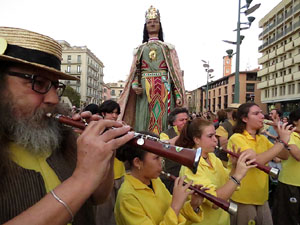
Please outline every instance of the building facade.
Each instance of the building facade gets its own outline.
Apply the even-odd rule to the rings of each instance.
[[[107,83],[107,85],[110,89],[110,94],[111,100],[118,101],[120,96],[124,89],[125,85],[125,81],[119,80],[121,81],[119,81],[115,83]]]
[[[100,104],[103,100],[103,76],[104,78],[103,70],[104,66],[100,59],[99,59],[85,46],[71,46],[68,42],[64,41],[58,41],[62,46],[62,56],[63,58],[61,66],[61,71],[75,76],[81,80],[75,81],[62,81],[67,85],[72,87],[76,92],[80,94],[81,98],[81,108],[91,103]]]
[[[233,101],[234,97],[235,75],[233,72],[232,74],[224,76],[218,80],[210,82],[208,85],[208,104],[206,110],[206,89],[207,85],[204,85],[197,89],[191,92],[191,104],[194,105],[195,110],[197,113],[202,112],[211,111],[215,113],[221,109],[226,109]],[[257,76],[257,69],[252,71],[241,71],[239,75],[240,87],[240,103],[251,102],[251,101],[256,103],[262,108],[263,112],[266,112],[266,105],[261,103],[260,98],[260,90],[257,89],[257,83],[259,82],[259,78]]]
[[[103,87],[103,101],[110,100],[111,98],[111,90],[108,84],[104,84]]]
[[[258,62],[263,68],[257,73],[261,80],[257,87],[262,91],[261,97],[261,101],[267,104],[269,109],[273,107],[279,108],[287,114],[295,109],[300,107],[300,0],[283,0],[259,21],[259,26],[263,29],[259,36],[259,40],[262,40],[262,44],[259,48],[259,52],[263,54],[258,60]]]

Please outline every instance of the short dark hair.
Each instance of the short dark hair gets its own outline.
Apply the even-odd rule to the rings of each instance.
[[[289,124],[295,125],[293,123],[293,122],[298,121],[300,118],[300,108],[297,109],[293,111],[289,114]]]
[[[277,109],[272,109],[270,112],[274,110],[275,110],[279,117],[283,116],[282,115],[282,114],[281,110]]]
[[[112,113],[113,111],[113,110],[117,109],[117,113],[120,114],[120,105],[116,102],[112,100],[107,100],[103,102],[99,107],[99,113],[102,117],[103,116],[107,113]]]
[[[83,111],[89,111],[93,114],[99,113],[99,109],[98,105],[92,103],[92,104],[87,105],[84,109]]]
[[[186,113],[188,116],[188,110],[185,108],[174,108],[171,112],[168,117],[168,124],[171,126],[173,126],[173,124],[176,119],[176,115],[182,113]]]

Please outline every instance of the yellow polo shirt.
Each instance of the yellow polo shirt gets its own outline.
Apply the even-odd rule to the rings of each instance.
[[[193,210],[189,202],[186,202],[178,217],[176,215],[171,206],[172,197],[164,185],[159,178],[151,180],[154,191],[149,187],[136,178],[129,174],[126,174],[124,182],[118,192],[114,212],[117,225],[159,225],[157,224],[163,225],[192,224],[185,217],[195,222],[199,222],[203,219],[203,215],[202,211],[197,215]]]
[[[248,171],[245,177],[242,179],[240,189],[232,195],[231,199],[237,202],[245,204],[259,205],[263,205],[268,199],[269,179],[268,175],[264,172],[256,168],[252,168],[248,170]],[[231,136],[228,143],[228,149],[231,150],[234,143],[236,148],[236,149],[241,148],[241,152],[250,149],[254,150],[258,154],[263,153],[269,149],[274,145],[263,135],[256,135],[255,139],[245,130],[242,134],[236,133]],[[229,168],[231,168],[231,163],[229,163]]]
[[[216,130],[216,136],[223,137],[228,139],[228,133],[223,126],[220,125]],[[229,120],[229,121],[233,127],[235,125],[235,121],[233,120]]]
[[[124,163],[120,161],[115,157],[114,160],[114,179],[118,179],[122,177],[123,175],[124,177],[125,172],[125,168]]]
[[[161,134],[160,132],[160,140],[169,140],[170,139],[168,135],[166,133],[162,132]],[[177,126],[173,126],[174,129],[177,135],[179,136],[180,134],[178,130]]]
[[[180,176],[187,176],[186,181],[193,181],[193,184],[200,184],[209,189],[210,190],[205,191],[215,196],[216,196],[216,189],[222,186],[228,181],[229,177],[229,171],[223,165],[220,159],[216,157],[214,153],[209,153],[208,156],[211,163],[212,167],[201,157],[198,166],[196,175],[188,168],[182,165],[180,172]],[[198,224],[205,225],[230,225],[230,219],[229,214],[220,208],[216,209],[212,209],[213,203],[205,199],[202,205],[204,217],[204,220]]]
[[[279,181],[286,184],[300,187],[300,173],[297,171],[300,171],[300,164],[295,158],[290,155],[288,159],[282,161],[282,169],[279,175]],[[300,150],[300,136],[298,133],[294,132],[293,132],[290,137],[289,145],[296,145]]]

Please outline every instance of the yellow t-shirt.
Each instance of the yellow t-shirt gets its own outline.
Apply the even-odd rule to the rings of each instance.
[[[114,179],[118,179],[122,177],[123,175],[124,177],[125,172],[125,168],[124,163],[120,161],[116,158],[114,158]]]
[[[282,169],[279,175],[279,181],[286,184],[300,187],[300,173],[295,171],[300,171],[300,162],[298,162],[295,158],[290,155],[288,159],[282,161]],[[294,132],[293,132],[290,137],[289,145],[296,145],[300,150],[300,136],[298,133]]]
[[[192,224],[185,217],[193,221],[199,222],[203,219],[203,215],[202,211],[197,215],[193,210],[189,202],[186,202],[178,217],[176,215],[174,211],[170,206],[171,206],[172,197],[164,185],[159,178],[151,180],[152,184],[153,190],[136,178],[129,174],[125,174],[125,179],[121,187],[118,192],[114,212],[117,225],[167,225],[188,224]]]
[[[193,181],[193,184],[200,184],[209,189],[210,190],[205,191],[215,196],[216,196],[216,189],[222,186],[228,181],[229,177],[229,172],[223,165],[220,159],[216,157],[214,153],[209,153],[208,156],[211,163],[212,167],[201,157],[197,169],[197,173],[195,174],[188,168],[182,165],[180,172],[180,176],[187,176],[186,181]],[[213,203],[205,199],[202,205],[204,217],[204,220],[198,224],[205,225],[230,225],[230,219],[229,214],[220,208],[216,209],[212,209]]]
[[[227,138],[228,138],[228,133],[223,126],[220,125],[216,130],[216,136]],[[235,125],[235,121],[233,120],[229,120],[229,121],[233,127]]]
[[[170,139],[168,135],[166,133],[162,132],[161,134],[160,132],[160,140],[169,140]],[[173,126],[174,129],[177,135],[181,135],[180,134],[178,130],[177,126]]]
[[[29,152],[24,148],[13,143],[11,143],[9,147],[11,152],[11,159],[18,165],[24,168],[24,169],[33,170],[41,174],[42,177],[44,181],[45,185],[46,192],[48,193],[56,187],[61,184],[60,180],[52,169],[45,160],[50,156],[50,153],[48,154],[38,156],[33,154]],[[71,223],[68,223],[68,225],[71,225]]]
[[[250,168],[245,177],[242,179],[240,189],[232,195],[231,199],[237,202],[245,204],[259,205],[263,205],[268,199],[268,189],[269,191],[268,183],[269,179],[266,173],[256,168]],[[254,150],[258,154],[263,153],[269,149],[274,145],[263,135],[256,135],[255,139],[245,130],[242,134],[236,133],[231,136],[229,140],[227,148],[230,150],[232,149],[232,144],[235,144],[235,149],[241,148],[241,152],[250,149]],[[229,162],[229,168],[231,168],[231,164]]]

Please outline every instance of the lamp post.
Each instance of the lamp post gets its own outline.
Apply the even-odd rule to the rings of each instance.
[[[201,61],[204,63],[203,66],[204,67],[206,72],[207,72],[207,77],[206,92],[206,100],[205,104],[206,112],[208,111],[208,91],[209,83],[209,79],[213,78],[214,77],[210,74],[215,70],[211,69],[210,68],[209,62],[207,62],[203,60]]]
[[[241,0],[238,0],[238,13],[237,30],[236,28],[237,35],[236,42],[234,42],[223,40],[224,42],[237,45],[236,46],[236,51],[237,52],[233,53],[233,50],[228,50],[226,51],[230,58],[231,57],[235,54],[236,54],[236,62],[235,77],[234,96],[233,103],[239,103],[240,89],[239,81],[239,77],[240,49],[240,45],[245,36],[241,35],[240,36],[240,31],[243,30],[248,29],[251,27],[251,23],[255,20],[255,17],[248,17],[248,22],[244,23],[241,23],[240,20],[241,9],[246,8],[248,9],[242,13],[245,13],[245,15],[249,15],[250,14],[260,7],[260,4],[257,4],[249,9],[250,3],[251,5],[252,0],[246,0],[246,5],[242,7],[241,6]],[[240,24],[245,24],[249,26],[247,27],[243,27],[241,28]]]

